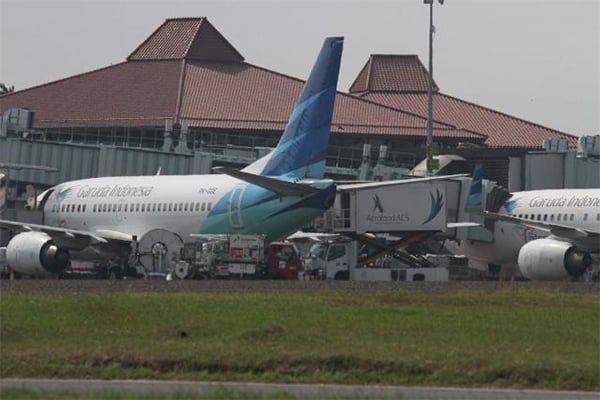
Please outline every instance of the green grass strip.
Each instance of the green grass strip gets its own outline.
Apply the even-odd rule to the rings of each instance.
[[[318,294],[127,294],[119,293],[80,295],[1,295],[0,301],[0,377],[52,377],[61,378],[225,380],[310,383],[444,385],[473,387],[480,386],[574,390],[598,390],[600,386],[600,297],[597,293],[573,294],[544,290],[502,290],[494,292],[466,292],[438,295],[403,291],[374,293],[323,292]]]

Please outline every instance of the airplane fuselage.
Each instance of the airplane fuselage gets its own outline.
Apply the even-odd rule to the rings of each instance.
[[[227,234],[240,233],[265,234],[267,241],[276,240],[292,232],[307,221],[320,215],[326,208],[325,192],[304,198],[295,196],[280,196],[266,189],[226,175],[196,175],[174,176],[157,176],[115,177],[94,178],[63,183],[55,187],[44,207],[44,218],[47,225],[93,232],[98,231],[109,231],[139,237],[154,228],[159,227],[179,235],[183,242],[192,242],[191,234]],[[335,187],[331,180],[322,180],[312,184],[320,189],[328,188],[335,193]]]
[[[600,189],[564,189],[560,190],[539,190],[519,192],[515,192],[509,201],[504,204],[499,213],[524,219],[580,229],[593,232],[600,232]],[[477,242],[467,240],[460,243],[459,249],[471,259],[487,264],[516,264],[519,252],[523,245],[533,240],[553,236],[547,231],[517,224],[497,220],[494,225],[494,243]],[[599,252],[600,244],[596,238],[578,238],[579,247],[583,250],[591,252]]]

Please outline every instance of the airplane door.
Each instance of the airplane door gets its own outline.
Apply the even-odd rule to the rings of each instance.
[[[243,195],[246,185],[240,185],[234,188],[230,195],[228,204],[229,218],[230,226],[233,228],[243,228],[243,221],[241,211],[241,203]]]

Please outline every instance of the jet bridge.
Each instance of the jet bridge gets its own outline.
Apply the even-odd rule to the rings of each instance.
[[[491,227],[485,225],[479,209],[469,209],[468,198],[471,182],[470,177],[459,177],[426,182],[408,183],[395,185],[387,182],[385,186],[367,187],[351,187],[339,188],[333,207],[320,218],[314,221],[313,228],[320,232],[334,232],[349,236],[366,234],[382,234],[386,233],[401,236],[414,233],[427,232],[449,239],[466,240],[493,241]],[[483,180],[483,208],[497,210],[505,199],[506,190],[492,182]],[[456,223],[473,222],[482,226],[455,228]]]

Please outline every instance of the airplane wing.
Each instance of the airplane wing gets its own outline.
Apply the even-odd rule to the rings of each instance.
[[[440,180],[444,180],[449,179],[469,176],[469,174],[453,174],[455,175],[450,175],[434,176],[422,178],[416,178],[397,180],[377,182],[362,183],[348,184],[337,185],[337,191],[347,191],[366,188],[372,188],[389,186],[410,184]]]
[[[524,226],[528,226],[548,232],[555,236],[574,240],[586,238],[595,238],[600,239],[600,233],[579,228],[552,223],[549,223],[545,221],[534,221],[516,217],[496,213],[488,211],[483,211],[483,217],[503,221]]]
[[[315,188],[305,185],[298,184],[264,176],[254,174],[226,167],[216,167],[212,169],[216,172],[222,173],[264,188],[274,192],[282,196],[304,196],[319,193],[320,189]]]
[[[115,241],[125,243],[133,241],[131,235],[120,232],[104,230],[100,230],[94,232],[43,225],[4,220],[0,220],[0,226],[16,232],[36,231],[45,233],[53,239],[59,244],[74,250],[80,250],[86,247],[101,244],[108,244]]]

